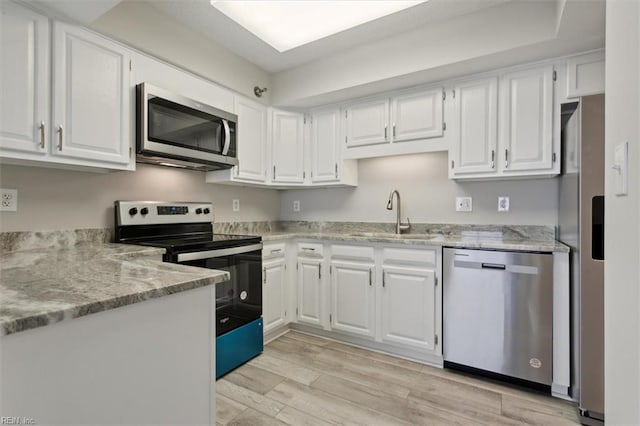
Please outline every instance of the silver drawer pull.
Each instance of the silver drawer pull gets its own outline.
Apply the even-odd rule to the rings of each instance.
[[[315,251],[315,248],[307,247],[302,247],[302,250],[307,251]]]
[[[62,151],[63,143],[63,126],[59,124],[58,129],[59,137],[58,150],[61,151]]]
[[[39,128],[40,130],[40,144],[41,148],[45,149],[45,123],[43,120],[40,124]]]

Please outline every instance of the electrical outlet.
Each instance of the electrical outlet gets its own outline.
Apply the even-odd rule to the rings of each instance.
[[[233,199],[232,202],[232,208],[233,212],[239,212],[240,208],[240,200],[238,199]]]
[[[498,197],[498,211],[501,212],[508,212],[510,203],[509,198],[508,196],[502,196]]]
[[[461,212],[471,212],[472,210],[472,197],[456,197],[456,211]]]
[[[17,211],[18,195],[18,191],[15,189],[0,189],[0,211]]]
[[[295,200],[294,202],[293,200],[293,211],[296,212],[300,212],[300,202],[299,200]]]

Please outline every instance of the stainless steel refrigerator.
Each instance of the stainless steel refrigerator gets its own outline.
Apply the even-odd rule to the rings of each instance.
[[[563,163],[559,186],[559,239],[571,247],[572,346],[572,395],[578,399],[581,422],[588,425],[602,425],[604,420],[604,153],[604,95],[594,95],[580,98],[578,102],[562,104],[562,127]]]

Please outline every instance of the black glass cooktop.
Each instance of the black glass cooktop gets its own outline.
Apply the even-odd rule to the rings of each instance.
[[[165,248],[169,251],[184,251],[182,250],[195,251],[224,248],[228,248],[257,243],[261,243],[261,237],[257,236],[253,236],[226,234],[209,234],[210,235],[187,236],[189,235],[177,236],[173,236],[166,238],[150,238],[146,240],[138,240],[134,244]]]

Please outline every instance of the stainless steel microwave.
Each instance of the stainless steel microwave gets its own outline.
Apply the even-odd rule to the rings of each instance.
[[[237,116],[189,98],[171,92],[148,83],[141,83],[136,86],[137,117],[136,121],[137,133],[136,153],[138,162],[206,171],[230,168],[238,164],[237,155],[237,137],[236,132]]]

